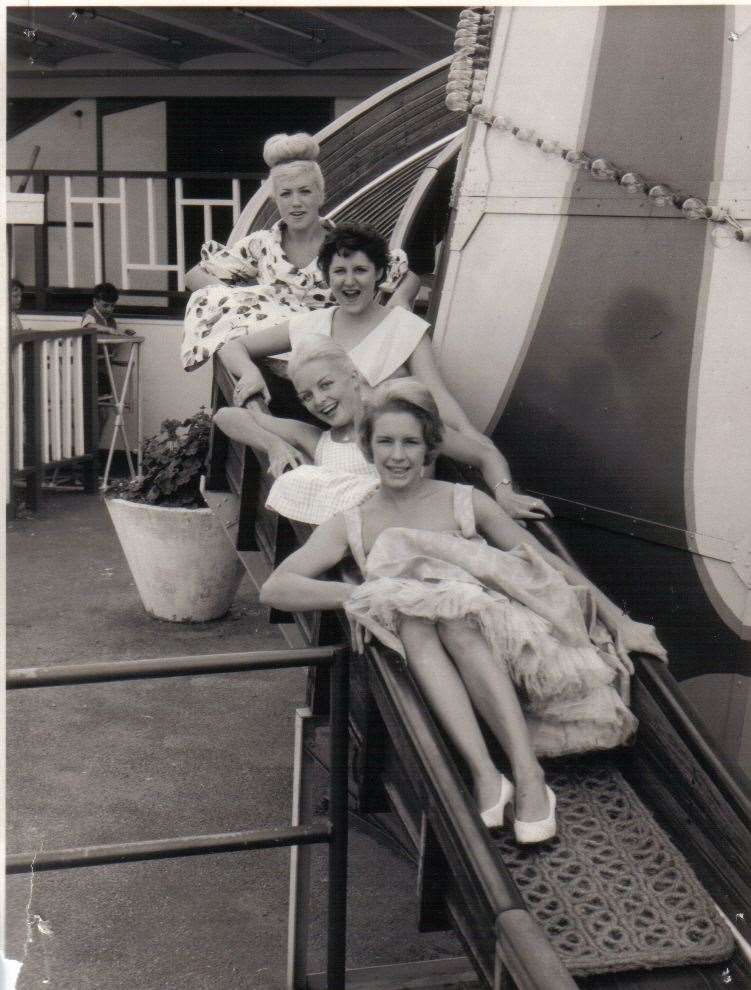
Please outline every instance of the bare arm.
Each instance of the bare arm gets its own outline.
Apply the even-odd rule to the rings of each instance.
[[[224,344],[219,352],[222,363],[238,380],[233,398],[236,405],[243,405],[249,396],[259,391],[258,384],[262,380],[258,369],[253,361],[261,357],[284,352],[290,349],[289,330],[288,323],[285,321],[266,330],[259,331],[231,340]]]
[[[258,426],[276,437],[296,446],[305,452],[312,461],[314,456],[316,447],[323,431],[311,424],[292,419],[274,416],[262,410],[252,403],[246,410]]]
[[[444,430],[444,438],[441,448],[441,452],[459,462],[478,468],[481,472],[484,480],[496,500],[512,518],[538,519],[553,515],[543,501],[515,492],[510,483],[510,473],[508,463],[499,450],[492,443],[480,442],[473,436],[460,433],[448,427]]]
[[[215,413],[214,422],[226,435],[267,455],[269,459],[269,473],[276,478],[288,468],[293,468],[313,459],[316,445],[321,431],[314,427],[294,420],[277,418],[264,413],[252,405],[246,408],[224,407]]]
[[[386,308],[390,308],[396,306],[400,306],[411,311],[412,305],[421,285],[421,279],[409,269],[404,275],[392,293],[387,296]]]
[[[348,552],[348,546],[345,523],[342,515],[337,515],[317,528],[303,546],[284,560],[270,576],[261,588],[260,599],[263,604],[289,611],[302,610],[333,609],[341,607],[351,596],[355,586],[344,582],[321,580],[317,577],[340,562]]]
[[[199,262],[185,274],[185,286],[191,292],[209,285],[217,284],[218,280],[204,271]]]
[[[267,329],[256,331],[236,339],[241,345],[251,360],[272,355],[284,353],[290,350],[289,323],[285,320]]]
[[[593,592],[598,614],[615,639],[623,659],[628,660],[627,651],[646,652],[655,655],[667,663],[667,653],[657,639],[653,627],[632,620],[598,588],[576,569],[548,550],[530,533],[511,519],[494,501],[481,492],[474,490],[473,501],[478,527],[491,543],[501,549],[510,549],[521,544],[529,544],[572,585],[585,585]]]

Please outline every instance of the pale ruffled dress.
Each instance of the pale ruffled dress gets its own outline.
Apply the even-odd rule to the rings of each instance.
[[[481,632],[499,665],[507,670],[519,692],[537,755],[555,756],[609,748],[628,742],[638,725],[616,687],[627,696],[627,675],[609,633],[598,619],[593,593],[586,585],[573,586],[532,547],[525,544],[505,552],[489,546],[476,532],[471,486],[454,485],[453,502],[457,531],[450,533],[392,527],[380,533],[367,557],[363,547],[361,509],[353,508],[344,513],[351,551],[365,579],[345,606],[348,615],[373,633],[378,640],[405,658],[398,627],[403,615],[434,621],[470,618]]]
[[[273,483],[266,502],[266,507],[290,519],[318,525],[338,513],[361,503],[379,487],[380,481],[374,466],[366,460],[358,444],[353,441],[337,442],[332,439],[330,431],[324,431],[316,446],[313,465],[303,465],[281,475]]]
[[[256,231],[229,246],[213,241],[206,242],[201,249],[201,268],[221,283],[201,288],[192,293],[186,308],[181,349],[181,358],[185,371],[191,371],[202,366],[224,344],[259,329],[266,329],[289,318],[292,313],[305,313],[333,306],[334,299],[316,259],[302,267],[295,266],[286,255],[283,245],[284,222],[280,220],[269,229]],[[382,288],[391,292],[408,269],[407,256],[402,250],[391,252]],[[322,226],[333,230],[333,224],[325,220]]]
[[[322,434],[315,452],[313,465],[303,465],[281,475],[272,486],[265,506],[291,519],[315,525],[322,523],[337,513],[360,504],[381,484],[373,465],[368,463],[356,442],[337,443],[331,440],[330,432]],[[372,387],[400,373],[429,327],[428,323],[402,307],[393,307],[386,312],[380,324],[348,354],[364,379]],[[295,316],[290,319],[290,341],[293,348],[310,332],[331,336],[334,310],[330,309]]]

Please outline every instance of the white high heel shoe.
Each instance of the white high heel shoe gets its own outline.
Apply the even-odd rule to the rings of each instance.
[[[516,841],[520,844],[531,844],[547,841],[555,836],[557,829],[555,814],[556,806],[556,796],[550,787],[546,785],[546,789],[549,805],[549,812],[546,818],[529,822],[514,818],[513,825]]]
[[[514,792],[514,785],[503,775],[501,775],[501,787],[499,799],[496,804],[480,813],[483,823],[490,829],[502,828],[504,822],[505,809],[508,803],[512,800]]]

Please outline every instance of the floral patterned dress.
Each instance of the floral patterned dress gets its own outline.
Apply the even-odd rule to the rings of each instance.
[[[202,246],[200,267],[221,283],[196,290],[191,296],[186,309],[181,356],[184,369],[190,371],[202,366],[226,342],[286,320],[292,314],[334,306],[333,297],[315,258],[306,266],[298,268],[286,256],[283,245],[284,224],[280,220],[268,230],[256,231],[228,247],[211,240]],[[404,251],[394,251],[390,256],[386,277],[381,287],[391,292],[409,267]],[[324,221],[326,229],[332,229],[334,224]]]

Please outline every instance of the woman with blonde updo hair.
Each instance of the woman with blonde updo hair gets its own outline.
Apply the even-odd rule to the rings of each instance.
[[[319,215],[325,199],[325,181],[318,163],[319,147],[315,139],[306,133],[273,135],[264,143],[263,156],[269,170],[268,182],[281,219],[268,230],[257,230],[228,247],[211,240],[202,246],[200,268],[214,283],[195,289],[186,309],[181,357],[186,372],[202,366],[221,347],[224,364],[239,378],[253,377],[256,369],[240,339],[259,329],[267,329],[292,315],[332,306],[334,301],[317,260],[325,235],[334,225]],[[410,307],[419,285],[418,277],[409,272],[405,253],[393,251],[379,289],[391,295],[390,304]]]

